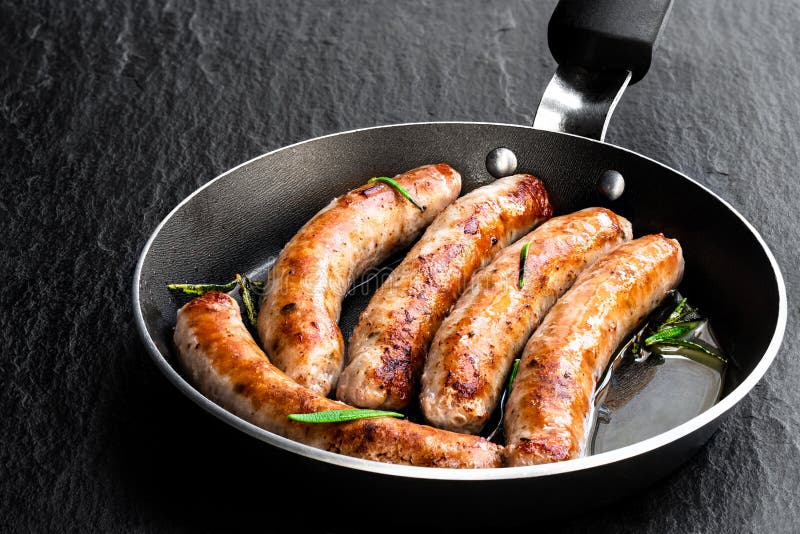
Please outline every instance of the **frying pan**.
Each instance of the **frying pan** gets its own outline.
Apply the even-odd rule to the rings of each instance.
[[[192,193],[160,223],[141,253],[133,281],[134,316],[141,336],[158,369],[184,394],[219,419],[269,445],[299,455],[320,476],[335,480],[363,502],[378,499],[383,503],[412,492],[426,517],[455,520],[447,511],[474,501],[501,514],[535,500],[538,511],[555,512],[579,503],[602,504],[643,487],[672,471],[701,447],[718,427],[723,416],[753,388],[775,358],[783,336],[787,315],[785,287],[776,260],[754,227],[723,199],[690,178],[640,154],[602,142],[611,113],[627,85],[641,79],[648,70],[654,45],[670,11],[671,1],[605,0],[600,13],[590,2],[562,0],[550,20],[548,39],[559,68],[544,95],[533,127],[505,124],[450,122],[402,124],[362,129],[315,138],[267,153],[226,172]],[[455,470],[392,465],[353,458],[308,447],[255,427],[206,399],[179,373],[171,340],[178,304],[165,286],[172,281],[225,281],[238,271],[262,278],[282,247],[305,222],[333,198],[377,175],[392,175],[420,165],[445,160],[463,174],[462,194],[513,171],[533,173],[545,182],[557,214],[603,204],[630,219],[637,235],[662,232],[681,241],[686,260],[686,273],[680,289],[712,319],[720,345],[730,360],[720,402],[687,422],[651,438],[615,450],[556,464],[484,470]],[[358,293],[346,299],[340,324],[346,339],[370,295]]]

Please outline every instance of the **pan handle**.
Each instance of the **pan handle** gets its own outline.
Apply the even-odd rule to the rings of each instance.
[[[536,128],[571,133],[603,141],[612,112],[627,86],[640,80],[647,73],[658,38],[667,21],[673,0],[560,0],[551,18],[548,29],[548,41],[551,52],[559,64],[559,68],[545,91],[534,122]]]
[[[592,71],[627,70],[632,72],[630,84],[636,83],[644,77],[650,66],[653,52],[661,32],[665,26],[674,0],[603,0],[599,1],[575,0],[561,0],[555,9],[548,27],[548,44],[553,56],[560,65],[580,66]]]

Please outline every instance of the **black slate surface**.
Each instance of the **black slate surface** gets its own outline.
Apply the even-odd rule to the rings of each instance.
[[[332,487],[307,487],[288,493],[280,490],[292,476],[290,459],[275,465],[274,478],[253,479],[251,466],[264,461],[263,450],[187,402],[159,375],[142,348],[131,320],[131,281],[137,254],[160,219],[191,190],[232,166],[271,149],[320,134],[384,123],[436,120],[473,120],[529,124],[554,67],[546,46],[545,29],[554,1],[405,1],[9,2],[0,0],[0,144],[2,248],[0,395],[0,524],[8,531],[154,531],[257,530],[372,531],[376,525],[359,523],[357,511],[326,511],[324,496]],[[800,78],[800,11],[796,3],[765,0],[738,3],[711,1],[677,2],[649,76],[628,91],[615,115],[607,140],[659,159],[711,187],[754,223],[774,252],[787,280],[790,317],[782,351],[762,382],[739,404],[701,453],[668,479],[609,509],[541,524],[532,501],[530,529],[572,532],[797,532],[800,528],[800,441],[799,250]],[[473,503],[454,513],[475,514]]]

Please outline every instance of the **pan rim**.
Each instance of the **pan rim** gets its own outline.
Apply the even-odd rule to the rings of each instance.
[[[722,416],[742,400],[762,378],[776,357],[784,337],[788,313],[785,283],[778,264],[771,250],[755,227],[729,203],[707,187],[688,176],[662,163],[627,148],[563,132],[550,132],[612,147],[656,164],[676,174],[710,194],[739,218],[761,246],[774,272],[778,293],[778,317],[770,343],[757,364],[741,383],[719,402],[701,414],[667,431],[642,441],[614,450],[562,462],[530,466],[481,469],[461,469],[422,467],[391,464],[352,457],[315,448],[280,436],[247,422],[208,399],[174,369],[162,354],[149,334],[142,312],[139,287],[144,263],[153,242],[170,219],[186,204],[202,191],[227,175],[257,160],[306,143],[330,137],[370,130],[415,126],[455,125],[498,126],[540,131],[530,126],[478,121],[430,121],[381,125],[342,131],[304,140],[261,154],[226,171],[197,188],[174,207],[160,222],[153,231],[142,249],[134,271],[132,301],[136,330],[155,365],[179,391],[208,412],[230,425],[259,440],[293,453],[340,467],[405,478],[454,481],[482,481],[535,478],[580,471],[624,461],[667,446],[691,434]]]

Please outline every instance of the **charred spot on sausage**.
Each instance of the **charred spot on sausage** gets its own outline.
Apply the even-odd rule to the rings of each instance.
[[[464,228],[464,234],[470,235],[474,235],[478,233],[478,223],[477,219],[474,214],[465,222]]]

